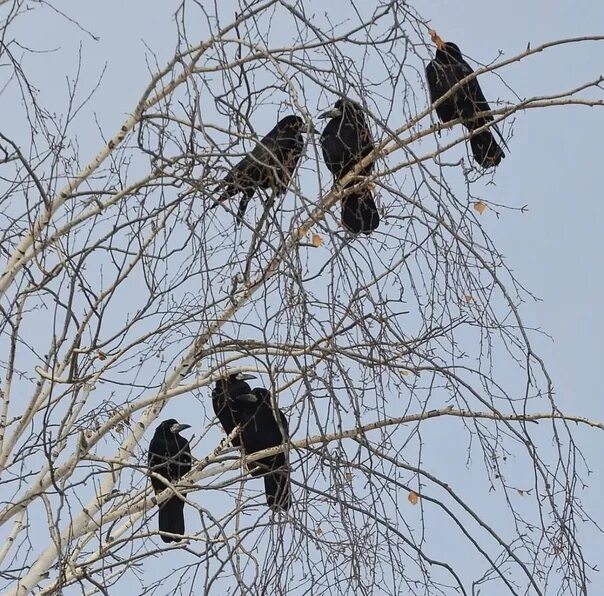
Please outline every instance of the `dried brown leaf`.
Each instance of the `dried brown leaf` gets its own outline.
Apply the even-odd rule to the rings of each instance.
[[[474,203],[474,208],[481,216],[486,209],[487,205],[481,201],[478,201]]]

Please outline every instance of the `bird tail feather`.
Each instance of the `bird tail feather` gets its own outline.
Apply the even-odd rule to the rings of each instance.
[[[171,542],[179,542],[181,539],[177,537],[168,536],[161,533],[166,532],[172,534],[177,534],[184,535],[185,531],[184,520],[184,501],[177,497],[173,497],[162,503],[159,512],[159,530],[163,541],[168,543]]]
[[[247,206],[251,198],[245,194],[244,194],[239,203],[236,219],[239,225],[243,222],[243,218],[247,208]]]
[[[289,471],[285,470],[279,470],[266,475],[264,478],[265,488],[265,492],[268,506],[275,511],[287,511],[291,504],[291,495]]]
[[[369,190],[365,190],[358,192],[354,192],[345,196],[342,200],[341,211],[342,224],[347,229],[354,234],[364,233],[369,234],[378,228],[380,221],[379,214],[374,200],[372,194]]]
[[[233,196],[238,193],[240,189],[238,187],[235,181],[231,175],[227,173],[227,176],[218,183],[213,192],[216,193],[222,190],[220,196],[205,210],[208,211],[215,208],[220,204]]]
[[[497,143],[494,137],[489,130],[485,130],[470,137],[470,142],[474,158],[481,166],[486,168],[490,167],[497,166],[505,156],[505,153]]]

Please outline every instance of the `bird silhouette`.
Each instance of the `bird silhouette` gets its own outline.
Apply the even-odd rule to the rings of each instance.
[[[158,426],[150,443],[148,455],[148,463],[149,471],[161,475],[171,483],[176,482],[190,470],[192,461],[189,442],[178,433],[191,427],[187,424],[180,424],[174,419],[170,419],[163,422]],[[185,531],[184,516],[184,502],[179,496],[175,495],[159,505],[159,530],[162,540],[167,543],[172,542],[178,542],[182,539],[177,536],[168,536],[163,533],[184,535]],[[152,476],[151,482],[156,494],[167,488],[167,484],[159,478]]]
[[[254,388],[250,394],[240,394],[231,398],[233,416],[240,425],[240,431],[241,443],[246,454],[250,454],[283,444],[287,441],[289,434],[288,422],[283,412],[277,408],[278,420],[275,416],[271,402],[271,393],[265,388]],[[283,511],[289,509],[291,502],[290,475],[285,454],[281,452],[275,455],[262,458],[250,464],[250,473],[254,476],[264,476],[265,492],[267,503],[272,510]]]
[[[217,381],[211,395],[213,408],[215,414],[219,420],[226,434],[229,435],[234,429],[236,425],[230,405],[229,396],[234,397],[240,394],[247,394],[251,393],[251,386],[245,381],[257,378],[253,375],[244,373],[235,373]],[[232,440],[233,446],[240,446],[240,436],[235,436]]]
[[[257,143],[253,150],[245,155],[227,174],[221,182],[222,193],[214,204],[210,206],[210,210],[236,194],[242,193],[237,214],[237,221],[241,221],[245,213],[248,203],[259,189],[271,190],[273,194],[271,200],[285,193],[299,161],[304,145],[303,132],[314,132],[314,128],[299,117],[294,115],[289,115],[279,121],[273,129]]]
[[[431,31],[431,37],[437,48],[435,58],[426,66],[426,75],[431,101],[434,103],[453,88],[460,81],[473,73],[472,67],[463,59],[460,49],[455,43],[443,41],[435,31]],[[464,84],[448,98],[435,108],[441,122],[446,123],[459,118],[469,131],[474,131],[493,121],[493,117],[489,114],[477,117],[476,114],[490,111],[490,107],[476,78]],[[473,133],[470,138],[470,143],[475,161],[485,168],[497,166],[506,155],[495,140],[489,129],[479,132]]]
[[[342,98],[337,101],[332,109],[320,115],[319,118],[330,119],[324,129],[320,139],[324,161],[338,184],[359,162],[374,150],[374,142],[363,109],[359,104],[347,98]],[[370,188],[348,192],[343,198],[341,206],[342,225],[354,234],[362,233],[369,234],[379,226],[379,215]],[[359,172],[359,176],[369,176],[373,170],[374,162],[372,161]],[[353,180],[346,187],[357,185],[358,180]]]

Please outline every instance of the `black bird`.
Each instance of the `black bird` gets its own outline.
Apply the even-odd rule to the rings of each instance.
[[[463,59],[460,49],[455,43],[443,41],[435,31],[431,31],[431,38],[437,47],[435,58],[426,66],[426,75],[431,101],[434,103],[460,81],[473,73],[472,67]],[[494,120],[491,114],[475,118],[477,113],[490,111],[490,107],[476,78],[464,84],[453,94],[435,109],[442,123],[446,123],[459,118],[470,132],[476,130]],[[470,142],[474,158],[478,164],[485,168],[497,166],[506,155],[495,140],[489,129],[471,135]]]
[[[289,435],[288,422],[282,411],[278,408],[279,423],[275,417],[271,403],[271,396],[269,391],[263,388],[254,388],[250,394],[241,394],[233,398],[231,403],[234,417],[241,426],[240,436],[245,454],[252,454],[262,450],[281,445],[287,440]],[[281,452],[273,456],[261,458],[250,465],[252,476],[264,476],[265,492],[268,506],[274,510],[287,510],[291,505],[290,482],[289,472],[285,454]]]
[[[233,398],[241,394],[247,394],[251,393],[251,387],[245,381],[257,378],[253,375],[244,373],[235,373],[217,381],[212,392],[212,403],[214,412],[228,436],[236,426],[228,399]],[[235,436],[232,441],[233,446],[240,446],[240,436]]]
[[[192,461],[189,442],[179,434],[183,430],[191,427],[186,424],[179,424],[175,419],[170,419],[161,423],[157,428],[150,444],[148,456],[149,470],[163,476],[172,484],[176,482],[190,470]],[[172,534],[184,535],[185,531],[184,520],[184,501],[176,495],[159,504],[159,529],[161,538],[165,542],[179,542],[181,538],[162,534],[163,531]],[[161,479],[151,476],[151,482],[156,494],[164,490],[167,486]]]
[[[374,149],[374,143],[362,106],[346,97],[338,100],[332,109],[320,115],[319,118],[331,118],[323,131],[320,141],[325,162],[337,183]],[[379,226],[379,216],[370,188],[348,193],[342,200],[342,223],[350,232],[369,234]],[[359,176],[369,176],[373,170],[374,162],[372,161],[359,172]],[[351,182],[348,186],[356,185],[359,180]]]
[[[220,184],[224,189],[220,196],[210,209],[227,199],[242,192],[236,219],[241,222],[248,203],[258,189],[270,189],[273,193],[273,198],[284,194],[295,170],[304,146],[302,132],[314,132],[312,125],[308,126],[302,118],[294,115],[289,115],[278,122],[276,126],[240,161],[230,170]]]

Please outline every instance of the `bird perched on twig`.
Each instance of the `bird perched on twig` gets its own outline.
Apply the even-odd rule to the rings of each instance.
[[[240,436],[242,445],[246,454],[252,454],[266,449],[284,444],[289,436],[288,422],[283,412],[277,408],[277,419],[271,403],[271,393],[265,388],[256,388],[247,394],[240,394],[231,398],[231,406],[234,418],[240,425]],[[281,452],[275,455],[262,458],[250,464],[250,473],[254,476],[264,476],[265,491],[267,503],[271,509],[285,511],[291,506],[290,476],[285,453]]]
[[[251,386],[245,381],[257,378],[255,376],[247,373],[235,373],[228,376],[217,381],[211,395],[213,408],[214,412],[227,435],[231,434],[237,424],[234,419],[229,400],[234,398],[238,395],[251,393]],[[235,436],[232,440],[233,446],[240,446],[240,440],[239,436]]]
[[[432,104],[452,89],[454,85],[473,73],[472,67],[463,59],[460,49],[455,43],[443,41],[435,31],[431,31],[431,38],[437,47],[435,58],[426,66],[426,76]],[[455,92],[435,108],[443,124],[459,118],[470,132],[478,129],[493,121],[493,117],[489,114],[476,117],[478,113],[490,111],[490,107],[476,78],[466,82]],[[497,166],[506,155],[495,140],[489,129],[471,134],[470,143],[475,161],[485,168]],[[492,128],[502,137],[494,125]]]
[[[180,424],[174,419],[170,419],[161,423],[157,428],[149,446],[148,461],[149,471],[161,475],[172,484],[176,482],[190,470],[192,461],[189,442],[178,433],[191,427],[187,424]],[[163,542],[179,542],[182,538],[162,534],[165,532],[171,534],[184,535],[185,531],[184,518],[184,502],[179,496],[175,495],[159,505],[159,531]],[[156,494],[161,492],[168,487],[160,478],[152,476],[151,482]]]
[[[214,208],[220,203],[237,194],[242,193],[237,214],[237,220],[241,222],[249,201],[253,197],[257,190],[268,189],[272,191],[271,200],[285,193],[299,161],[304,145],[302,133],[306,132],[313,133],[315,131],[311,124],[307,124],[301,117],[290,115],[279,121],[275,127],[261,140],[257,143],[253,150],[245,155],[227,174],[220,184],[224,190],[210,209]]]
[[[342,98],[337,101],[332,109],[320,115],[319,118],[330,118],[321,136],[320,141],[325,162],[337,183],[356,166],[359,162],[373,151],[374,143],[363,109],[359,104],[347,98]],[[343,197],[341,207],[342,223],[350,232],[369,234],[379,226],[379,215],[370,188],[368,187],[353,191]],[[358,176],[369,176],[373,170],[374,162],[372,161],[360,170]],[[346,187],[358,184],[358,180],[353,180]]]

